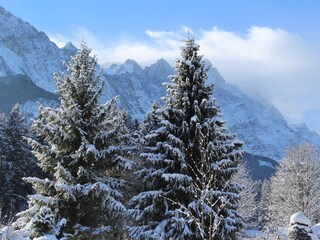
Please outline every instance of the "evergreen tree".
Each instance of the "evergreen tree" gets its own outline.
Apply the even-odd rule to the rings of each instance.
[[[156,111],[152,110],[148,117],[150,119],[159,119],[154,126],[151,120],[144,124],[149,129],[145,139],[143,156],[145,159],[144,168],[137,173],[143,179],[144,185],[143,192],[132,198],[130,211],[135,219],[135,223],[130,229],[130,235],[135,239],[233,239],[243,223],[241,216],[237,211],[239,197],[238,193],[240,189],[237,184],[233,184],[230,180],[237,170],[242,154],[239,149],[243,143],[236,140],[234,135],[229,132],[221,118],[220,110],[217,104],[211,97],[213,88],[205,84],[208,69],[205,65],[202,56],[198,55],[199,45],[195,44],[193,39],[187,38],[181,50],[182,59],[176,61],[176,74],[170,77],[173,83],[167,83],[167,93],[165,97],[165,107]]]
[[[25,211],[18,214],[19,219],[15,223],[16,227],[27,229],[31,231],[31,238],[51,234],[58,238],[77,239],[100,239],[116,231],[116,226],[118,221],[127,210],[120,200],[123,196],[121,190],[125,182],[119,178],[121,169],[130,168],[131,162],[125,156],[127,149],[124,145],[130,141],[120,113],[115,104],[117,99],[111,100],[103,105],[99,104],[99,99],[104,89],[104,82],[100,80],[101,73],[96,72],[97,62],[96,57],[90,57],[91,50],[83,42],[81,48],[72,59],[70,64],[65,64],[68,72],[61,75],[54,74],[61,104],[58,108],[52,108],[40,106],[38,119],[33,122],[33,128],[37,135],[44,139],[44,143],[34,140],[29,140],[33,148],[41,168],[53,177],[42,179],[29,177],[25,180],[32,184],[36,194],[29,197],[29,208]]]
[[[7,205],[6,203],[7,195],[9,190],[8,189],[7,179],[7,175],[4,152],[4,144],[5,138],[4,134],[5,124],[5,116],[4,114],[0,114],[0,222],[3,221],[4,216],[6,211],[3,207]]]
[[[160,111],[157,101],[154,101],[151,108],[145,118],[143,122],[141,127],[142,133],[145,136],[149,134],[150,132],[151,131],[157,129],[159,126],[160,128],[161,121],[161,117],[158,111]]]
[[[14,214],[15,212],[26,208],[27,204],[27,195],[31,194],[32,190],[22,179],[23,177],[27,176],[35,170],[36,166],[35,159],[31,152],[31,150],[24,138],[28,136],[28,129],[24,122],[24,119],[21,113],[19,104],[16,104],[12,109],[8,117],[2,117],[1,123],[2,127],[2,142],[1,146],[2,152],[2,170],[0,187],[2,192],[1,197],[3,204],[2,212],[8,214]]]

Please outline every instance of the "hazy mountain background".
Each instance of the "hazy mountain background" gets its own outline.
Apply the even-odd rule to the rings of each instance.
[[[49,39],[45,33],[39,31],[29,24],[18,18],[0,7],[0,112],[8,113],[16,102],[20,103],[24,112],[28,118],[36,115],[37,109],[36,101],[46,105],[56,105],[58,100],[52,75],[53,71],[59,73],[64,70],[62,62],[70,60],[70,56],[78,50],[69,42],[64,48],[59,48]],[[209,72],[208,84],[215,84],[214,96],[220,104],[225,119],[227,119],[229,128],[245,143],[244,148],[247,153],[245,159],[251,170],[254,178],[266,177],[273,173],[278,160],[282,157],[286,148],[304,142],[309,142],[318,147],[320,146],[320,136],[309,129],[304,124],[291,126],[287,123],[282,115],[274,106],[262,99],[255,99],[248,96],[236,86],[226,82],[213,66]],[[112,64],[102,72],[107,81],[106,89],[102,100],[106,100],[116,95],[120,96],[119,105],[141,121],[155,99],[160,102],[165,93],[165,89],[161,84],[168,80],[168,76],[174,73],[174,69],[165,59],[160,59],[152,65],[143,68],[133,60],[128,60],[124,63]]]

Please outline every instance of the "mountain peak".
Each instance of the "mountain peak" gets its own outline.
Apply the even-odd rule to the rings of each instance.
[[[71,43],[73,42],[67,42],[63,48],[64,50],[68,50],[74,52],[76,52],[78,49]]]
[[[1,6],[0,7],[0,16],[4,17],[8,17],[6,18],[11,17],[14,15],[12,14],[4,8]]]
[[[140,71],[142,70],[141,66],[134,60],[130,59],[127,59],[124,64],[121,65],[124,67],[124,68],[126,72],[131,73],[138,71],[136,70]]]
[[[128,74],[137,73],[143,71],[143,70],[139,64],[134,60],[130,59],[127,59],[124,64],[122,64],[119,66],[118,73],[130,73]]]
[[[9,11],[4,10],[6,9],[1,6],[0,7],[0,12],[1,16],[3,13],[7,13]]]
[[[125,64],[133,65],[137,66],[141,67],[140,66],[135,60],[131,59],[127,59],[125,62]]]
[[[143,70],[139,64],[134,60],[130,59],[128,59],[122,64],[114,64],[110,65],[110,67],[106,69],[106,73],[110,75],[121,74],[129,73],[130,74],[142,72]]]
[[[66,54],[71,55],[73,55],[77,53],[78,49],[78,48],[75,47],[72,43],[73,42],[67,42],[65,46],[62,48],[60,49],[63,50]]]
[[[27,75],[38,87],[44,88],[49,91],[54,92],[56,87],[52,78],[52,73],[62,71],[61,60],[68,61],[73,52],[59,49],[48,37],[44,32],[38,30],[33,26],[10,13],[2,7],[0,7],[0,23],[1,27],[0,38],[0,43],[2,47],[0,50],[0,58],[2,63],[0,67],[2,76],[7,76],[17,74]]]
[[[171,66],[170,65],[165,59],[161,58],[162,59],[158,59],[156,63],[154,63],[147,67],[145,69],[150,72],[150,71],[163,72],[167,73],[169,72],[173,72],[173,67]]]
[[[11,13],[2,7],[0,7],[0,20],[1,28],[0,39],[8,39],[11,37],[17,38],[28,35],[32,35],[36,32],[38,32],[33,26],[19,18],[15,16]]]
[[[163,58],[160,58],[160,60],[159,58],[155,64],[169,66],[171,65],[167,62],[168,61]]]

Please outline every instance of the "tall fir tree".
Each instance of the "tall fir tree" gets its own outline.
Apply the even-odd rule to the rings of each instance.
[[[145,137],[144,151],[142,155],[145,159],[144,168],[137,172],[144,182],[144,191],[132,198],[130,211],[135,219],[135,223],[129,228],[132,239],[235,239],[237,231],[241,228],[243,221],[237,210],[240,187],[230,181],[235,172],[242,157],[241,142],[235,139],[235,135],[230,133],[221,117],[220,109],[215,101],[211,98],[213,87],[205,85],[208,69],[198,52],[199,47],[192,38],[187,38],[181,50],[182,59],[175,61],[176,75],[170,76],[172,83],[167,83],[167,93],[165,97],[165,107],[156,111],[152,110],[152,115],[159,115],[155,118],[149,115],[149,119],[161,119],[159,126],[157,120],[154,126],[150,120],[147,125],[149,130]]]
[[[2,222],[3,219],[6,211],[4,208],[6,205],[6,199],[8,192],[7,177],[7,173],[5,164],[4,145],[5,137],[4,133],[5,125],[5,116],[4,114],[0,114],[0,210],[0,221]]]
[[[119,176],[122,168],[130,168],[132,162],[125,157],[127,149],[125,146],[130,140],[120,112],[116,106],[116,98],[102,105],[98,101],[104,89],[105,82],[100,80],[101,72],[97,74],[97,58],[90,56],[91,51],[85,43],[81,43],[81,48],[72,59],[70,64],[65,64],[68,71],[61,76],[54,74],[61,104],[58,108],[53,108],[40,106],[38,119],[33,122],[33,129],[44,142],[29,139],[41,168],[52,176],[50,179],[26,178],[26,181],[32,184],[36,194],[29,197],[29,208],[25,211],[18,214],[19,219],[15,223],[15,227],[30,230],[32,238],[49,234],[54,235],[58,238],[77,239],[102,239],[114,233],[117,229],[117,222],[126,211],[126,209],[121,200],[123,196],[122,189],[124,182]]]
[[[27,196],[32,193],[32,188],[27,185],[21,178],[28,176],[36,169],[36,161],[26,140],[24,139],[29,135],[28,130],[21,112],[19,104],[16,104],[12,109],[8,117],[3,116],[1,122],[2,127],[1,148],[2,149],[1,180],[0,187],[2,192],[1,197],[3,205],[1,212],[7,215],[10,214],[14,215],[18,211],[25,209],[27,205]]]

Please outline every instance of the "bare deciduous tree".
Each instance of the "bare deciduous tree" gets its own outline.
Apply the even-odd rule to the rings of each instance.
[[[318,222],[320,218],[320,206],[319,202],[320,196],[320,165],[319,158],[313,146],[307,144],[303,144],[297,147],[288,149],[286,155],[282,160],[275,175],[271,180],[271,185],[268,208],[268,214],[269,224],[276,226],[286,226],[289,221],[291,215],[296,212],[302,212],[308,216],[313,222]]]

